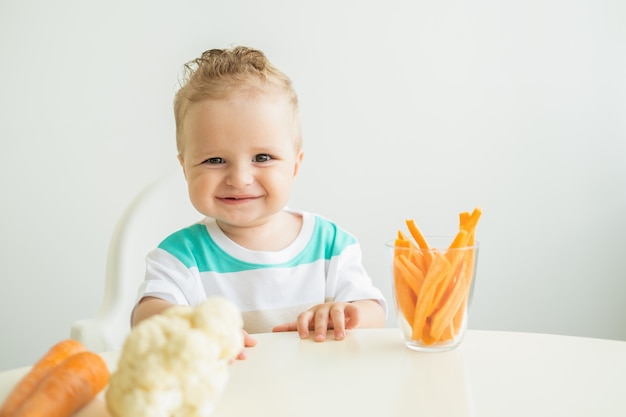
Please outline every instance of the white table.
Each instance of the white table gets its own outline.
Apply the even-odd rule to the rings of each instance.
[[[534,416],[626,416],[626,342],[540,334],[469,330],[460,348],[446,353],[420,353],[404,348],[397,329],[351,330],[346,340],[320,343],[309,340],[300,341],[295,333],[255,334],[259,345],[248,350],[248,359],[235,362],[231,368],[231,377],[213,415],[217,417],[256,416],[290,417],[323,416]],[[76,417],[108,417],[102,395],[78,413]],[[23,368],[0,374],[0,399],[4,399],[8,391],[24,372]],[[117,357],[115,351],[102,354],[113,370]]]

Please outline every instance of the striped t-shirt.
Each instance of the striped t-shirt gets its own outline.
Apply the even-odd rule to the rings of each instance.
[[[154,296],[176,304],[194,306],[214,295],[225,296],[237,304],[243,315],[244,329],[250,333],[268,332],[277,325],[295,321],[298,314],[315,305],[328,301],[352,301],[364,299],[376,299],[386,311],[386,303],[380,290],[376,288],[362,265],[360,247],[355,237],[327,219],[307,212],[293,212],[301,215],[303,220],[301,231],[295,240],[285,249],[278,251],[253,251],[236,244],[224,234],[213,219],[208,219],[174,233],[165,239],[147,258],[146,279],[139,288],[138,300],[146,296]]]

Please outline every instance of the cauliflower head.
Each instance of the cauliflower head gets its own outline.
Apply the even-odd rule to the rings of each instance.
[[[225,298],[214,297],[195,307],[185,306],[173,306],[162,313],[151,317],[138,324],[127,337],[119,357],[117,369],[111,376],[105,396],[107,407],[113,417],[205,417],[210,415],[227,381],[229,374],[228,364],[244,347],[241,314],[235,305]]]

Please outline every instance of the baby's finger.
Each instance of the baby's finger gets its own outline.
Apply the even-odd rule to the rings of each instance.
[[[309,336],[309,330],[310,324],[314,317],[315,313],[313,310],[308,310],[299,314],[297,318],[297,330],[301,339],[307,339]]]
[[[358,324],[360,320],[360,309],[350,302],[346,307],[344,313],[345,317],[347,321],[346,326],[345,324],[346,329],[351,329],[355,328]]]
[[[328,307],[324,306],[316,311],[314,321],[315,319],[314,325],[315,337],[314,335],[315,340],[321,342],[326,340],[326,336],[328,327],[329,311]]]
[[[247,347],[252,347],[256,346],[257,342],[248,332],[244,331],[243,330],[244,336],[244,346]]]
[[[334,332],[334,338],[337,340],[343,340],[345,337],[345,316],[344,309],[338,305],[334,305],[330,311],[330,319],[332,320]]]
[[[272,332],[284,332],[295,331],[298,329],[297,324],[296,322],[288,322],[290,323],[286,323],[279,325],[278,325],[273,328],[272,327]]]

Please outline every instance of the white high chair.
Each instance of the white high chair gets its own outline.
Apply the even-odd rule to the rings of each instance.
[[[177,171],[156,181],[143,190],[130,204],[119,220],[110,243],[106,268],[104,296],[100,309],[94,318],[80,320],[73,323],[71,328],[70,337],[82,342],[87,349],[98,352],[121,349],[124,341],[130,331],[130,314],[136,300],[137,291],[145,275],[145,256],[171,233],[199,221],[203,217],[193,207],[189,201],[186,184],[182,171]]]

